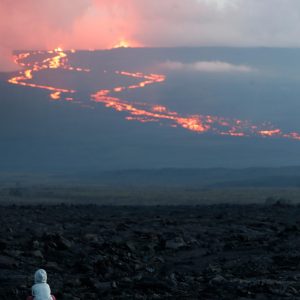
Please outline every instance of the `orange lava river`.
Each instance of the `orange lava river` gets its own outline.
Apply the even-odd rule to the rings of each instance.
[[[136,121],[144,123],[149,122],[156,122],[163,125],[174,127],[180,127],[193,132],[202,133],[210,133],[227,136],[246,137],[284,138],[300,140],[300,133],[296,132],[285,132],[269,123],[264,123],[259,125],[245,120],[223,118],[217,116],[196,114],[186,115],[173,111],[162,105],[155,105],[144,102],[137,102],[125,100],[121,97],[122,92],[131,90],[148,88],[155,84],[162,84],[166,81],[166,76],[157,74],[146,74],[139,72],[134,73],[123,71],[115,71],[115,76],[125,77],[133,79],[136,83],[125,86],[117,86],[111,89],[101,89],[90,94],[90,104],[101,104],[118,112],[123,112],[127,114],[126,119],[129,121]],[[77,90],[73,89],[37,84],[35,82],[39,72],[49,69],[58,69],[74,72],[90,73],[91,69],[74,67],[69,64],[68,53],[75,53],[75,50],[65,51],[59,48],[51,51],[34,51],[26,53],[19,53],[14,56],[15,63],[19,65],[22,69],[19,74],[9,79],[8,82],[15,85],[46,90],[50,92],[50,98],[53,100],[59,100],[74,101],[78,92]]]

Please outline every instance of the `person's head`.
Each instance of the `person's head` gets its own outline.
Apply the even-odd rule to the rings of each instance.
[[[35,283],[46,283],[47,281],[47,274],[45,270],[41,269],[40,269],[36,271],[34,277]]]

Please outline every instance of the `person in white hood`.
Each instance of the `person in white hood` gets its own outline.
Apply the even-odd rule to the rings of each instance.
[[[32,296],[27,297],[27,300],[56,300],[56,299],[51,293],[50,287],[47,283],[47,274],[45,270],[41,269],[40,269],[35,272],[34,278],[35,282],[35,283],[32,287]]]

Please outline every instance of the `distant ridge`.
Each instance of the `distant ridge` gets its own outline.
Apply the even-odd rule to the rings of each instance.
[[[107,185],[146,186],[178,186],[197,187],[201,188],[250,187],[300,187],[300,166],[293,167],[267,168],[258,167],[239,169],[216,168],[198,169],[184,169],[176,168],[154,169],[139,169],[101,172],[97,173],[86,173],[79,176],[85,181],[93,181]]]

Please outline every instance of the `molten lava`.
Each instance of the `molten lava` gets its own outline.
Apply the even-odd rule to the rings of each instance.
[[[273,137],[300,140],[300,133],[296,132],[285,133],[280,129],[268,124],[263,124],[257,125],[245,120],[223,118],[217,116],[196,114],[190,115],[184,115],[171,110],[165,106],[157,104],[155,105],[144,102],[135,102],[122,99],[121,94],[126,91],[137,89],[144,89],[156,84],[163,84],[167,78],[163,75],[155,74],[146,74],[139,72],[115,71],[116,76],[131,78],[135,82],[126,86],[117,86],[110,89],[102,89],[90,95],[90,104],[85,106],[90,107],[91,104],[100,103],[116,111],[127,113],[126,120],[131,121],[137,121],[142,123],[155,122],[172,127],[180,127],[187,130],[199,133],[210,133],[235,137]],[[57,49],[49,51],[35,51],[17,54],[13,59],[23,70],[17,75],[8,80],[9,83],[22,86],[47,90],[51,92],[49,96],[53,100],[58,100],[73,101],[78,94],[76,90],[68,88],[60,88],[45,84],[46,85],[36,84],[34,81],[38,73],[43,70],[52,69],[66,70],[70,72],[78,72],[89,73],[91,69],[69,66],[68,53],[75,53],[75,50],[65,51],[58,47]],[[129,47],[130,43],[122,39],[115,47]],[[103,73],[108,73],[105,69]],[[34,60],[35,56],[39,59]]]
[[[68,65],[68,57],[67,53],[60,48],[56,48],[55,50],[47,51],[34,51],[26,53],[22,53],[15,55],[14,60],[18,65],[24,68],[24,70],[20,71],[18,75],[8,80],[8,82],[12,84],[24,86],[41,89],[47,90],[51,91],[50,98],[54,100],[59,100],[62,93],[67,94],[73,94],[76,92],[74,89],[60,88],[52,86],[36,84],[32,82],[34,78],[34,74],[47,69],[63,69],[71,71],[84,72],[90,72],[90,69],[75,68]],[[31,57],[37,55],[47,55],[51,55],[44,59],[32,62]],[[74,53],[74,50],[71,50],[71,53]],[[66,97],[70,99],[72,97]]]
[[[54,100],[59,100],[61,95],[61,92],[54,92],[50,94],[50,98]]]
[[[128,41],[124,40],[120,40],[117,44],[112,47],[115,48],[126,48],[130,47],[130,43]]]

